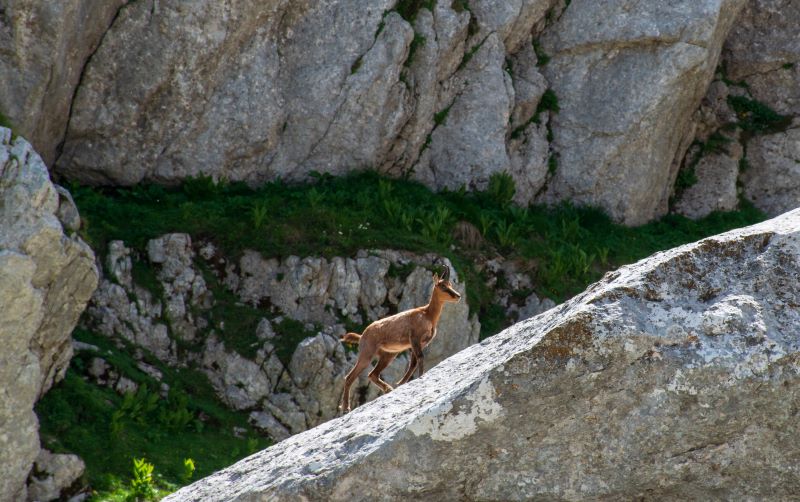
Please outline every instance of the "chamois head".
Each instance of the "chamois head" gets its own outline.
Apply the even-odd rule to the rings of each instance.
[[[446,302],[458,302],[462,296],[458,292],[453,289],[452,284],[449,279],[450,272],[449,267],[445,267],[444,272],[440,278],[435,272],[433,275],[434,289],[433,294]]]

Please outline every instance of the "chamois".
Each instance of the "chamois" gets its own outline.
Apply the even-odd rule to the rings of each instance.
[[[449,268],[446,267],[441,279],[434,272],[433,279],[434,286],[429,304],[407,310],[371,323],[361,334],[350,332],[340,337],[343,343],[359,343],[359,352],[356,364],[346,377],[342,396],[339,408],[342,413],[350,412],[350,387],[375,356],[379,358],[377,363],[369,374],[369,379],[387,394],[394,388],[381,378],[381,372],[403,351],[411,348],[411,358],[406,373],[396,385],[401,385],[409,380],[417,367],[420,378],[424,372],[423,361],[423,349],[436,337],[436,328],[445,302],[458,302],[462,296],[453,288],[449,278]]]

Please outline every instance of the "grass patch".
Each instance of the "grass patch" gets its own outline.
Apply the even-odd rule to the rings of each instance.
[[[386,179],[372,172],[361,172],[342,177],[319,176],[316,184],[290,185],[274,181],[254,190],[238,183],[193,188],[144,185],[123,189],[103,189],[73,186],[72,191],[83,218],[89,225],[81,232],[95,249],[105,249],[109,240],[120,239],[136,249],[143,250],[148,240],[170,232],[187,232],[196,239],[212,240],[227,258],[237,260],[244,249],[253,249],[268,257],[301,256],[353,256],[359,249],[392,248],[421,253],[432,252],[449,257],[466,281],[470,307],[482,317],[490,312],[493,294],[485,285],[486,278],[474,268],[476,261],[503,249],[506,257],[538,261],[536,292],[558,301],[578,293],[608,270],[661,250],[765,219],[764,215],[750,205],[737,212],[715,214],[696,222],[673,214],[643,227],[629,228],[613,224],[600,210],[576,207],[567,204],[551,208],[536,206],[524,209],[510,202],[514,182],[499,175],[486,192],[453,191],[435,194],[421,184],[407,180]],[[210,274],[204,274],[216,300],[212,325],[223,319],[226,328],[222,333],[227,345],[245,355],[254,349],[252,335],[260,317],[268,317],[269,309],[243,305]],[[463,219],[478,228],[486,241],[479,249],[463,249],[454,244],[452,234],[455,224]],[[248,215],[255,201],[264,206],[269,215],[258,228]]]
[[[205,476],[271,444],[270,440],[259,435],[248,426],[245,414],[233,412],[217,399],[211,386],[204,374],[197,370],[168,368],[153,357],[145,357],[148,363],[158,368],[164,375],[163,381],[170,386],[169,398],[158,397],[158,384],[153,378],[139,370],[131,355],[133,348],[127,345],[119,348],[107,338],[79,329],[73,335],[75,339],[98,346],[99,352],[82,351],[75,354],[64,380],[51,389],[36,405],[43,445],[54,451],[77,453],[86,463],[88,481],[96,492],[96,499],[114,499],[114,493],[123,493],[130,485],[133,458],[145,458],[155,466],[155,485],[163,490],[171,491],[187,483],[185,459],[192,458],[196,466],[195,479]],[[87,370],[93,357],[102,357],[120,374],[129,378],[139,385],[138,393],[122,396],[107,387],[101,387],[86,380]],[[248,431],[243,438],[235,437],[233,427],[240,427]]]

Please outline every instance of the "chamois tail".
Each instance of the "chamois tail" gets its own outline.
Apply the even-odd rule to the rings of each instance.
[[[339,338],[343,344],[344,343],[355,344],[359,343],[359,341],[361,337],[362,336],[358,334],[353,332],[349,332]]]

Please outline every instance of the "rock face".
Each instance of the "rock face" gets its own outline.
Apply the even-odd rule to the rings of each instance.
[[[128,0],[111,0],[100,2],[89,0],[79,0],[67,2],[16,2],[12,0],[1,0],[0,5],[0,73],[0,110],[14,125],[18,132],[28,138],[49,165],[55,160],[57,147],[64,137],[74,94],[86,63],[98,45],[119,9]]]
[[[734,81],[746,81],[753,96],[781,114],[796,116],[800,115],[800,40],[797,36],[797,24],[800,20],[800,4],[796,1],[770,0],[749,0],[732,30],[724,46],[723,57],[729,78]]]
[[[770,215],[776,215],[785,210],[800,207],[800,127],[796,127],[782,132],[756,137],[748,143],[747,157],[750,168],[742,173],[741,177],[746,196],[760,209]],[[800,119],[795,122],[800,126]]]
[[[549,201],[567,199],[601,207],[616,219],[629,224],[641,224],[665,213],[675,173],[670,167],[675,158],[684,155],[679,150],[684,133],[711,80],[725,36],[744,2],[740,0],[716,0],[665,4],[657,1],[618,0],[600,3],[587,0],[575,0],[542,40],[544,49],[553,56],[544,73],[559,99],[561,110],[553,119],[554,149],[560,156],[558,169],[543,199]]]
[[[661,253],[611,273],[567,303],[515,326],[444,361],[422,378],[352,412],[245,459],[170,496],[164,500],[350,500],[709,499],[790,499],[800,486],[797,468],[800,394],[800,289],[795,279],[800,273],[800,213],[800,209],[759,225],[737,230]]]
[[[369,166],[393,176],[409,176],[437,189],[484,189],[493,173],[508,172],[517,184],[517,203],[571,201],[603,207],[617,221],[636,225],[664,214],[685,152],[700,127],[693,117],[713,75],[724,42],[724,59],[731,78],[746,80],[754,97],[785,114],[796,115],[800,101],[798,45],[794,31],[799,7],[776,0],[706,0],[665,5],[656,1],[616,0],[600,4],[586,0],[516,0],[508,2],[408,2],[351,0],[290,2],[286,0],[209,2],[114,0],[97,9],[85,1],[41,7],[0,2],[0,39],[9,50],[0,55],[0,70],[11,76],[0,85],[0,109],[22,132],[30,134],[58,173],[86,183],[130,185],[143,181],[170,183],[201,175],[259,183],[272,179],[307,180],[312,171],[335,174]],[[551,102],[542,110],[542,96],[549,87],[554,92],[561,112]]]
[[[66,237],[57,216],[59,212],[59,195],[49,178],[46,166],[28,142],[18,137],[12,141],[10,129],[0,128],[0,341],[0,386],[3,390],[3,397],[0,401],[0,451],[4,451],[0,469],[0,500],[25,500],[25,481],[39,452],[38,424],[33,408],[35,401],[63,376],[72,354],[70,334],[97,284],[97,274],[92,250],[77,237]]]

